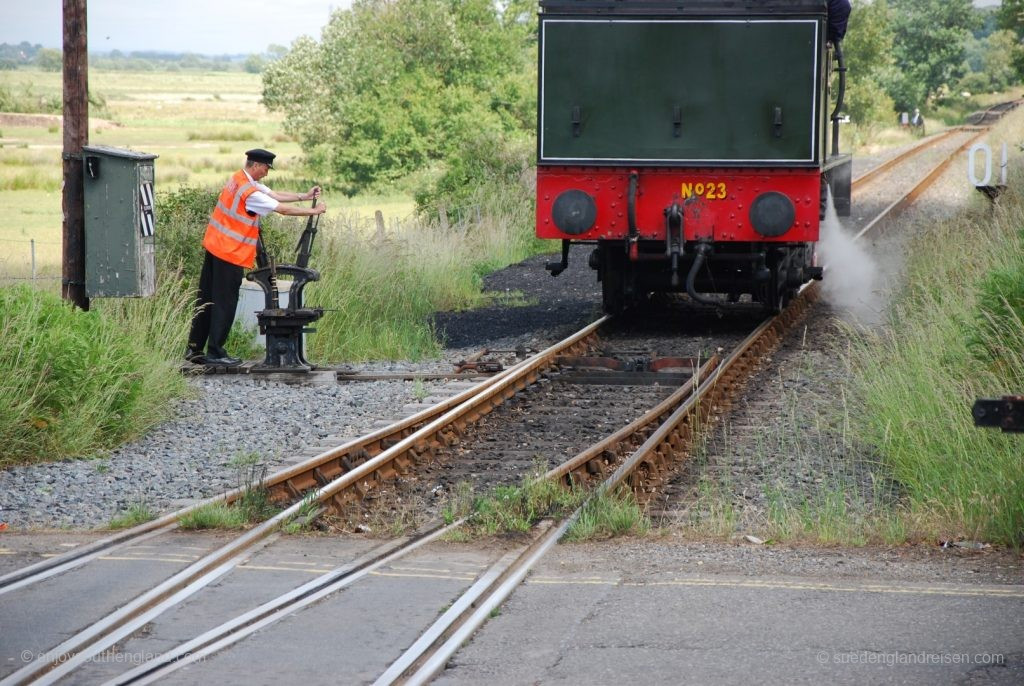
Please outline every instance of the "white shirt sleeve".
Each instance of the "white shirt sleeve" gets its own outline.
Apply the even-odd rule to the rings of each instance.
[[[259,189],[249,195],[246,201],[246,209],[257,214],[262,217],[267,215],[276,210],[279,204],[278,202],[268,195],[270,191],[269,187],[254,181],[253,184]]]

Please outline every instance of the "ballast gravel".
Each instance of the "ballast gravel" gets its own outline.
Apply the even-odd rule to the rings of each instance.
[[[372,430],[377,419],[401,417],[403,408],[424,401],[425,395],[446,394],[444,382],[390,381],[325,385],[295,385],[256,375],[198,376],[188,380],[195,393],[177,403],[170,419],[104,457],[39,464],[0,471],[0,521],[6,521],[12,529],[107,526],[111,518],[138,504],[158,514],[244,484],[265,467],[268,473],[302,455],[315,454],[318,447],[328,447]],[[432,363],[420,367],[423,371],[452,370],[451,364]],[[375,371],[410,371],[409,366],[392,365]]]

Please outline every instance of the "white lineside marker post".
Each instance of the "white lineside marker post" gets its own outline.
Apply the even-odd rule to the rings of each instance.
[[[1005,189],[1007,182],[1008,153],[1007,144],[1003,143],[1001,149],[1000,183],[996,185],[991,185],[992,175],[992,149],[987,143],[977,143],[972,146],[968,153],[968,180],[977,190],[983,193],[994,202]],[[979,180],[977,176],[976,158],[978,152],[983,153],[984,165],[984,178]]]

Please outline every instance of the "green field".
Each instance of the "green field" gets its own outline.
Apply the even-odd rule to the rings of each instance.
[[[260,104],[261,76],[243,72],[158,72],[90,71],[90,92],[106,102],[100,117],[93,110],[89,128],[89,144],[128,148],[158,155],[156,174],[158,193],[188,185],[218,186],[242,161],[245,149],[264,146],[279,155],[268,181],[270,186],[283,190],[295,189],[310,176],[303,167],[300,146],[283,133],[280,116],[270,113]],[[36,242],[37,272],[47,274],[59,269],[61,229],[62,132],[60,115],[0,114],[0,210],[4,219],[0,226],[0,276],[25,276],[30,268],[30,239]],[[412,212],[413,202],[405,198],[356,198],[328,195],[329,217],[342,218],[346,225],[359,224],[369,228],[375,210],[380,209],[387,218],[404,218]],[[62,85],[60,73],[34,70],[0,71],[0,86],[41,97],[59,97]]]

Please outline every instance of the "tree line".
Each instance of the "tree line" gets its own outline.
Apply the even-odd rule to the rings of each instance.
[[[286,54],[288,50],[284,46],[271,45],[262,53],[211,56],[185,52],[135,51],[124,52],[117,50],[89,53],[89,63],[91,68],[114,71],[244,71],[252,73],[261,73],[266,65]],[[61,71],[63,63],[62,51],[23,41],[18,44],[0,43],[0,70],[12,70],[21,67],[33,67],[47,71]]]

